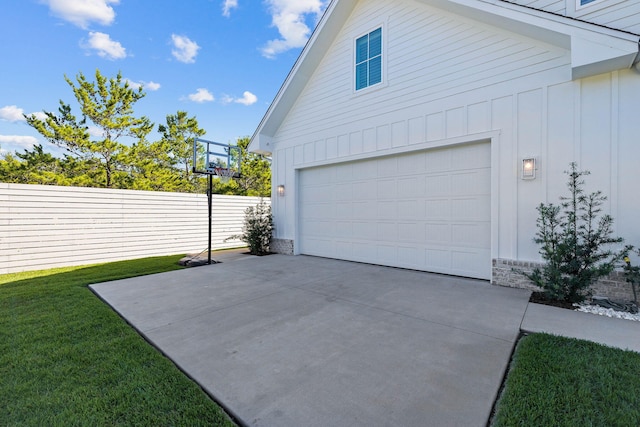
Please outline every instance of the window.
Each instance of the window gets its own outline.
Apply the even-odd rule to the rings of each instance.
[[[357,91],[377,84],[382,82],[382,27],[375,30],[357,39],[355,45],[356,52],[355,57],[355,87]]]
[[[586,5],[595,1],[597,0],[579,0],[579,4],[582,6]]]

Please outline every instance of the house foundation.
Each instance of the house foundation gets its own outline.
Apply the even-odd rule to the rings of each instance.
[[[492,264],[492,283],[496,285],[539,291],[540,289],[522,274],[532,272],[534,268],[543,266],[542,263],[504,259],[493,259]],[[607,297],[614,300],[628,301],[633,300],[633,291],[630,283],[626,282],[623,271],[614,271],[608,276],[599,280],[592,286],[591,290],[593,296],[600,296]]]

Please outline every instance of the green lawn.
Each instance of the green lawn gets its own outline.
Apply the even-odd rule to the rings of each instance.
[[[179,255],[103,264],[6,275],[0,275],[0,425],[62,426],[81,425],[119,425],[154,426],[187,425],[192,426],[233,425],[224,412],[193,382],[143,339],[114,312],[88,289],[88,284],[178,269]]]
[[[640,426],[640,353],[620,350],[581,340],[563,338],[545,334],[533,334],[522,338],[518,344],[502,395],[497,404],[493,426]]]

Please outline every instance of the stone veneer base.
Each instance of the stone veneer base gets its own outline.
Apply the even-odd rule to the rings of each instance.
[[[496,285],[526,289],[536,291],[541,290],[520,272],[530,272],[536,267],[542,266],[542,263],[504,259],[493,259],[492,264],[492,283]],[[625,281],[624,273],[618,271],[614,271],[608,277],[601,279],[593,285],[591,289],[594,296],[601,296],[616,300],[628,301],[633,300],[633,292],[630,284]]]
[[[280,239],[272,238],[270,242],[270,251],[273,253],[288,255],[294,255],[294,241],[289,239]]]

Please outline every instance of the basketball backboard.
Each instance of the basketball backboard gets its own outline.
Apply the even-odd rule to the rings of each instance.
[[[198,174],[215,175],[234,178],[240,177],[241,165],[241,150],[238,146],[200,139],[195,139],[193,146],[193,172]]]

